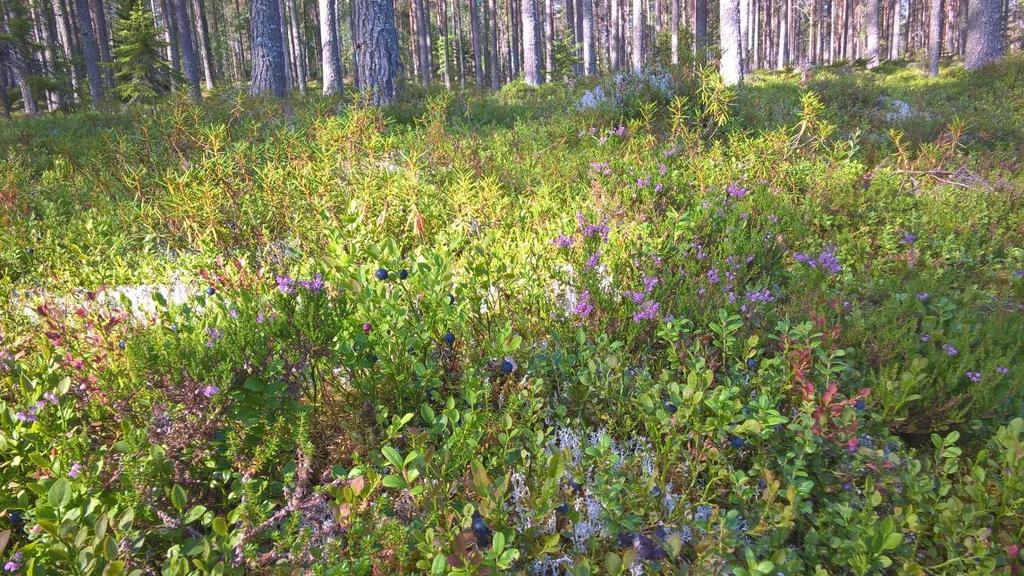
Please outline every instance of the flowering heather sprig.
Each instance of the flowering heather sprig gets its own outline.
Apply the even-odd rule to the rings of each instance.
[[[563,235],[559,235],[551,241],[557,248],[564,249],[568,249],[572,248],[575,242],[574,238],[569,236]]]
[[[996,372],[1001,375],[1005,375],[1009,372],[1009,368],[1004,366],[1000,366],[996,368]]]
[[[901,242],[909,245],[915,243],[918,238],[917,235],[909,231],[904,231],[901,237]]]
[[[600,237],[603,242],[607,242],[610,229],[607,223],[607,218],[603,219],[600,224],[592,223],[588,223],[582,213],[577,213],[577,222],[582,234],[583,238]]]
[[[644,299],[644,295],[642,292],[634,291],[626,291],[622,294],[627,298],[637,304],[640,304]]]
[[[942,348],[948,356],[952,357],[958,355],[959,351],[953,346],[947,343],[943,344]]]
[[[206,331],[207,335],[206,346],[208,348],[212,348],[222,335],[221,331],[216,328],[212,327],[208,327]]]
[[[741,199],[745,197],[750,191],[742,187],[735,183],[730,183],[727,187],[726,191],[729,197],[737,199]]]
[[[294,285],[294,281],[291,277],[286,275],[287,276],[276,276],[276,282],[278,291],[284,294],[288,295],[293,294],[295,290]]]
[[[752,303],[772,302],[775,298],[767,288],[760,291],[751,291],[747,292],[747,300]]]
[[[299,285],[308,291],[315,294],[320,292],[324,285],[323,279],[321,274],[317,272],[311,279],[298,281]]]
[[[663,163],[659,163],[658,166],[658,170],[659,174],[663,176],[667,175],[668,171],[668,167]]]
[[[606,176],[610,176],[612,174],[612,170],[608,162],[591,162],[589,167],[598,173],[598,174]]]
[[[580,295],[577,303],[573,309],[573,313],[577,316],[584,318],[588,317],[592,312],[594,308],[590,301],[590,294],[589,290],[584,290]]]
[[[636,184],[637,188],[644,188],[649,185],[651,181],[651,177],[642,177],[637,179]]]
[[[655,286],[659,283],[659,278],[655,276],[645,276],[643,280],[644,290],[644,294],[649,294],[653,291]]]
[[[77,462],[73,463],[68,472],[68,477],[74,479],[78,477],[81,472],[82,468],[81,464]]]
[[[636,323],[640,323],[644,321],[656,319],[660,306],[658,302],[651,300],[647,300],[641,305],[639,310],[634,315],[632,320]]]
[[[982,375],[979,371],[967,371],[965,374],[968,379],[969,380],[974,383],[977,383],[981,381]]]
[[[925,343],[930,342],[931,338],[930,334],[924,333],[920,335],[920,340]]]
[[[719,270],[716,268],[712,268],[706,273],[706,277],[709,283],[714,284],[719,283],[720,279]]]
[[[929,298],[930,294],[927,292],[922,292],[918,294],[917,293],[916,299],[923,302],[925,300]]]
[[[22,552],[16,552],[4,565],[4,570],[7,572],[12,573],[16,572],[20,569],[24,559]]]
[[[601,256],[601,251],[597,250],[590,255],[585,265],[586,269],[591,270],[595,268],[599,265]]]
[[[819,268],[831,274],[838,274],[843,269],[835,254],[835,246],[828,246],[823,249],[817,257],[801,252],[797,252],[793,254],[793,258],[798,262],[806,265],[812,268]]]

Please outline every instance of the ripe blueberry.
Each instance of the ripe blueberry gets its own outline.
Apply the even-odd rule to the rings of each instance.
[[[650,491],[651,496],[655,497],[656,498],[660,497],[662,494],[660,487],[656,486],[654,486]]]
[[[567,503],[561,503],[555,510],[558,515],[567,515],[569,511],[569,507]]]
[[[472,530],[476,539],[478,547],[482,548],[486,548],[490,547],[492,536],[492,532],[479,512],[474,512],[472,522]]]
[[[209,296],[213,296],[216,292],[215,288],[211,286],[206,289],[206,294]]]
[[[449,304],[453,306],[455,305],[456,301],[456,299],[454,295],[450,293],[449,296]]]
[[[674,404],[670,402],[666,402],[664,405],[665,410],[670,414],[674,414],[676,413],[678,409]]]
[[[855,404],[855,406],[856,410],[860,411],[864,411],[866,407],[866,402],[862,399],[858,399]]]
[[[575,492],[582,493],[583,489],[582,485],[573,479],[569,479],[568,482],[569,487]]]
[[[399,273],[399,277],[402,281],[403,280],[407,279],[408,275],[408,270],[406,269],[401,269]]]
[[[731,446],[738,449],[743,448],[746,444],[745,440],[737,436],[729,436],[729,442]]]
[[[126,345],[125,341],[121,340],[120,342],[119,340],[118,346],[120,350],[125,350],[126,346]]]
[[[454,334],[450,330],[442,337],[447,345],[450,346],[454,345],[456,339]]]
[[[502,374],[506,375],[510,375],[514,370],[514,366],[511,361],[507,360],[503,360],[501,364],[499,369]]]
[[[381,281],[387,280],[389,276],[388,271],[382,267],[377,270],[375,274],[376,278]]]
[[[752,358],[747,361],[747,365],[748,369],[753,370],[757,368],[758,364],[758,360],[754,358]]]

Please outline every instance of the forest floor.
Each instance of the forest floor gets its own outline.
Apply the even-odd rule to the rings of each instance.
[[[961,574],[1018,573],[1024,566],[1024,61],[1014,56],[977,74],[952,65],[930,79],[912,65],[819,69],[803,83],[796,74],[759,74],[732,90],[709,74],[649,74],[534,88],[516,82],[493,94],[409,88],[401,102],[383,111],[320,97],[254,102],[231,88],[215,91],[198,107],[176,97],[157,105],[0,123],[0,560],[26,574],[162,573],[531,574]]]

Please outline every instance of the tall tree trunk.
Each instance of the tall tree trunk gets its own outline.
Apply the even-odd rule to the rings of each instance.
[[[298,88],[301,94],[306,94],[307,87],[308,75],[303,49],[300,25],[301,15],[298,11],[296,5],[295,0],[287,0],[287,9],[290,20],[290,35],[293,43],[291,53],[293,61],[294,73],[294,77],[293,86]]]
[[[104,79],[108,87],[113,87],[114,85],[110,44],[110,37],[105,8],[102,0],[94,0],[93,4],[93,8],[95,12],[96,40],[99,50],[99,55],[101,60],[105,65],[102,70]]]
[[[535,86],[542,82],[541,63],[537,30],[538,18],[536,0],[520,0],[522,13],[522,40],[524,61],[523,66],[523,72],[524,80],[527,84]]]
[[[508,36],[508,50],[510,66],[509,80],[517,78],[522,71],[522,51],[523,53],[522,41],[521,7],[522,0],[507,0],[506,4],[507,8]]]
[[[199,40],[198,44],[203,66],[205,85],[208,90],[213,90],[214,86],[214,76],[215,72],[208,24],[204,1],[202,0],[193,0],[192,6],[197,22],[196,28],[199,35]]]
[[[631,23],[632,39],[631,68],[635,72],[640,73],[644,66],[644,17],[643,6],[644,0],[633,0],[632,5]]]
[[[2,52],[0,52],[0,106],[0,111],[5,119],[10,119],[11,115],[11,106],[8,95],[8,79],[5,58]]]
[[[579,0],[578,8],[581,14],[582,18],[583,71],[585,75],[597,75],[597,55],[594,4],[594,0]]]
[[[321,42],[322,86],[322,92],[326,95],[333,95],[343,91],[343,78],[340,53],[340,44],[338,32],[337,11],[336,0],[319,0],[319,19]]]
[[[750,7],[749,0],[739,0],[739,4],[738,8],[739,12],[738,46],[741,63],[741,68],[745,66],[748,58],[747,51],[747,42],[750,26]],[[813,3],[815,0],[809,0]]]
[[[420,78],[420,82],[424,85],[429,85],[432,78],[432,72],[430,64],[429,47],[429,36],[430,28],[426,10],[424,6],[425,0],[413,0],[413,8],[416,14],[416,31],[417,47],[419,55],[419,63],[418,67]]]
[[[176,20],[182,59],[183,69],[188,91],[191,98],[197,102],[202,99],[199,82],[199,65],[192,36],[192,24],[188,13],[187,0],[168,0],[174,5],[174,16]]]
[[[708,34],[708,9],[707,0],[694,0],[694,55],[697,62],[702,63],[706,62],[707,58]]]
[[[442,74],[446,89],[451,89],[452,85],[449,52],[450,54],[450,37],[448,27],[447,0],[438,0],[438,10],[439,30],[440,36],[443,40],[441,48],[443,61],[442,66]]]
[[[783,0],[780,10],[779,15],[780,20],[779,25],[779,29],[778,50],[776,68],[783,69],[787,66],[788,52],[788,37],[789,25],[788,20],[789,14],[788,5],[790,0]]]
[[[371,102],[377,105],[389,104],[397,97],[398,89],[399,45],[392,0],[355,0],[358,17],[355,46],[358,54],[356,74],[359,78],[360,89],[369,92]]]
[[[286,90],[290,92],[294,87],[295,77],[292,67],[293,65],[290,44],[290,38],[288,30],[288,23],[285,5],[286,0],[276,0],[280,25],[280,31],[282,43],[282,52],[284,57]]]
[[[609,50],[610,56],[610,66],[613,71],[622,68],[622,27],[621,23],[622,7],[622,0],[611,0],[610,5],[610,46]]]
[[[91,100],[94,108],[98,107],[103,97],[103,83],[100,70],[98,50],[93,32],[90,10],[86,0],[75,0],[79,23],[80,43],[82,47],[87,73]]]
[[[287,93],[284,52],[283,26],[281,21],[279,0],[251,0],[252,68],[250,88],[250,94],[255,95],[269,94],[282,99]]]
[[[929,76],[938,76],[940,60],[942,49],[943,21],[944,11],[943,0],[930,0],[930,15],[929,36],[928,57],[929,59],[928,70]]]
[[[8,13],[0,13],[0,31],[8,38],[0,37],[0,60],[6,64],[6,69],[21,92],[23,108],[27,116],[33,117],[38,115],[39,111],[29,81],[28,59],[20,42],[10,38],[11,34],[10,20],[12,16]],[[6,87],[3,94],[6,101]]]
[[[970,0],[968,7],[968,19],[966,45],[965,67],[971,71],[985,66],[999,59],[1003,53],[1003,36],[1001,32],[1002,5],[1000,0]]]
[[[463,29],[461,17],[461,0],[453,0],[453,25],[455,29],[455,42],[457,69],[459,77],[460,88],[464,90],[466,83],[466,76],[464,46]]]
[[[550,82],[555,80],[554,75],[554,57],[553,53],[554,35],[554,0],[545,0],[545,22],[544,31],[545,47],[544,51],[546,80]]]
[[[173,15],[173,9],[172,0],[161,0],[161,9],[165,31],[165,40],[167,44],[170,64],[176,78],[181,73],[181,65],[179,43],[177,28],[176,19]]]
[[[497,0],[489,0],[489,9],[491,21],[489,40],[490,44],[489,53],[490,57],[489,61],[489,65],[492,89],[498,90],[501,85],[501,80],[500,65],[501,57],[498,48],[499,24],[498,7]]]
[[[483,44],[481,35],[480,0],[469,0],[471,41],[473,57],[475,80],[477,87],[484,87],[484,55],[482,50]]]
[[[723,81],[727,85],[734,85],[739,83],[742,78],[742,62],[740,50],[740,0],[719,0],[720,42],[720,55],[719,71]]]
[[[680,35],[680,6],[681,0],[670,0],[672,4],[671,9],[671,64],[678,66],[680,63],[680,53],[679,49]]]
[[[33,4],[34,11],[40,25],[40,31],[45,57],[49,64],[47,71],[52,78],[63,84],[59,78],[63,71],[63,61],[62,54],[57,45],[57,28],[53,10],[48,1],[40,0],[35,0]],[[64,107],[64,96],[62,88],[49,91],[48,108],[51,112]]]
[[[574,0],[565,0],[566,34],[566,41],[568,46],[576,53],[576,44],[579,40],[576,34],[576,9]],[[573,73],[578,73],[577,67],[574,64],[569,71]]]
[[[359,56],[356,47],[357,36],[358,6],[355,0],[349,0],[349,21],[350,37],[352,45],[352,50],[351,52],[353,65],[352,72],[353,83],[357,91],[361,90],[360,81],[357,71],[359,66],[358,58]]]
[[[879,64],[879,0],[866,0],[865,8],[866,12],[865,17],[867,37],[866,57],[869,69],[876,68]]]

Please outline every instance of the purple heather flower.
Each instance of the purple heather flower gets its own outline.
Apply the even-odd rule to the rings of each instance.
[[[324,286],[322,275],[318,272],[309,280],[303,281],[299,281],[298,284],[308,291],[315,294],[320,292]]]
[[[238,319],[238,312],[237,310],[233,308],[229,310],[229,316],[234,319]]]
[[[917,294],[917,296],[916,297],[918,301],[922,301],[926,300],[929,296],[929,292],[924,292]]]
[[[20,552],[16,552],[11,558],[11,559],[4,564],[4,570],[11,573],[15,572],[20,569],[21,565],[23,561],[23,554]]]
[[[719,270],[716,268],[712,268],[706,273],[706,277],[709,283],[713,284],[717,284],[720,280],[719,274]]]
[[[208,327],[206,331],[207,335],[206,346],[208,348],[212,348],[217,340],[222,336],[221,331],[216,328],[212,327]]]
[[[920,339],[921,341],[926,343],[930,341],[931,340],[931,336],[927,333],[923,333],[922,335],[921,333]]]
[[[660,193],[662,192],[664,188],[662,184],[661,183],[657,183],[654,187],[654,192],[656,193]]]
[[[637,179],[636,184],[637,188],[644,188],[649,185],[651,180],[650,177],[642,177]]]
[[[749,192],[748,190],[742,187],[735,183],[732,183],[728,185],[726,190],[729,197],[740,199],[744,198]]]
[[[901,242],[905,244],[913,244],[918,239],[917,235],[913,233],[908,231],[904,231],[901,238]]]
[[[59,403],[59,398],[53,391],[49,391],[43,394],[43,399],[47,402],[52,403],[50,404],[55,404]]]
[[[639,323],[646,320],[652,320],[657,317],[660,306],[656,301],[648,300],[641,305],[639,310],[634,314],[633,319],[634,322]]]
[[[996,368],[996,372],[1001,375],[1003,375],[1007,374],[1009,370],[1006,366],[1000,366]]]
[[[82,467],[80,463],[76,462],[70,467],[68,472],[68,476],[73,479],[77,478],[81,472]]]
[[[793,254],[793,259],[800,263],[809,265],[813,268],[815,265],[812,259],[808,254],[801,252],[797,252]]]
[[[574,240],[572,237],[564,235],[559,235],[553,240],[553,244],[557,247],[561,249],[567,249],[571,248],[574,244]]]
[[[832,274],[838,274],[841,270],[841,266],[838,260],[835,256],[835,246],[830,246],[823,249],[818,258],[818,265],[824,270]]]
[[[668,171],[668,167],[664,164],[659,162],[658,167],[658,172],[663,176],[667,175]]]
[[[257,315],[255,319],[257,323],[263,323],[265,320],[265,316],[261,313]]]
[[[36,421],[36,417],[34,415],[26,413],[22,411],[17,411],[14,417],[21,422],[26,424],[31,423]]]
[[[750,303],[771,302],[775,299],[774,298],[769,289],[764,289],[760,291],[753,291],[747,292],[747,298]]]
[[[1017,269],[1019,270],[1015,270],[1013,274],[1015,278],[1020,279],[1024,279],[1024,269]]]
[[[645,296],[643,293],[635,291],[625,291],[624,294],[625,297],[633,301],[634,303],[639,304],[643,301]]]
[[[577,213],[577,222],[584,238],[588,238],[598,236],[605,242],[608,240],[609,231],[609,227],[607,224],[607,219],[603,219],[600,224],[595,224],[587,223],[582,213]]]
[[[292,278],[288,276],[277,276],[276,281],[278,290],[283,294],[289,295],[294,293],[294,282]]]
[[[578,316],[584,318],[589,316],[593,310],[593,306],[590,302],[590,294],[589,290],[585,290],[580,295],[577,303],[573,309],[573,313]]]
[[[658,277],[654,276],[647,276],[643,278],[644,292],[646,294],[650,294],[659,281]]]
[[[625,126],[620,126],[616,129],[615,129],[613,133],[617,136],[622,137],[626,134],[626,130]]]
[[[735,293],[731,290],[729,290],[727,296],[728,301],[730,304],[735,303],[736,297]]]
[[[971,382],[976,383],[980,382],[982,376],[980,372],[974,371],[968,371],[965,375]]]
[[[600,261],[601,255],[601,251],[598,250],[593,252],[586,262],[586,269],[591,270],[597,267]]]
[[[202,389],[202,395],[207,398],[211,398],[212,397],[220,392],[220,388],[216,386],[212,385],[208,385]]]
[[[949,357],[957,356],[959,352],[955,347],[947,343],[942,345],[942,347]]]

